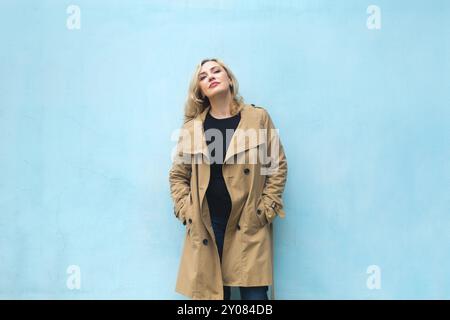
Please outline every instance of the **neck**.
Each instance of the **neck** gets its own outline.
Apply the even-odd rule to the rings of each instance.
[[[218,118],[223,118],[230,117],[231,115],[232,98],[229,90],[228,90],[223,94],[218,94],[213,97],[209,98],[211,107],[210,112],[213,117]]]

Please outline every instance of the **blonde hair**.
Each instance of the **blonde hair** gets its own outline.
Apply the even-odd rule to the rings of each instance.
[[[241,108],[244,104],[243,98],[239,95],[238,90],[238,82],[231,70],[227,67],[223,61],[217,58],[212,58],[208,59],[203,59],[197,66],[189,85],[188,94],[185,104],[184,111],[184,123],[194,118],[199,114],[203,112],[210,104],[209,100],[207,96],[203,96],[199,85],[199,81],[198,77],[203,64],[209,61],[214,61],[218,63],[226,72],[231,81],[230,89],[233,100],[232,101],[231,114],[233,115],[237,113]]]

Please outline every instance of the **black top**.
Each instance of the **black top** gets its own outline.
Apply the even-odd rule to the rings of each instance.
[[[211,218],[216,225],[221,225],[225,228],[231,209],[231,200],[222,173],[222,166],[231,138],[241,119],[241,114],[239,113],[231,117],[220,119],[214,118],[208,111],[203,125],[204,127],[206,141],[211,160],[210,171],[210,179],[206,195],[210,212]],[[212,143],[218,138],[220,142],[220,137],[223,143],[220,146],[216,143]],[[215,130],[207,131],[210,129],[217,129]]]

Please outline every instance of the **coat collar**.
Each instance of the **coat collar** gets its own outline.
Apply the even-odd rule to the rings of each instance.
[[[264,126],[260,116],[253,106],[244,103],[243,106],[239,109],[241,113],[241,119],[232,137],[226,153],[224,163],[233,156],[248,149],[253,148],[264,142],[259,133],[259,129],[263,129]],[[182,147],[183,153],[198,154],[202,154],[205,158],[209,160],[209,153],[204,132],[203,125],[207,114],[212,107],[208,106],[192,120],[186,123],[184,128],[185,130],[183,134],[187,134],[187,140],[185,135],[182,141]],[[255,130],[256,138],[249,138],[248,134],[250,130],[249,129]]]

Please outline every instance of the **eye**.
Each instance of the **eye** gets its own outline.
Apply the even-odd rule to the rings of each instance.
[[[220,69],[216,69],[212,72],[215,73],[219,73],[222,71]],[[204,76],[200,76],[199,79],[201,81],[207,77]]]

